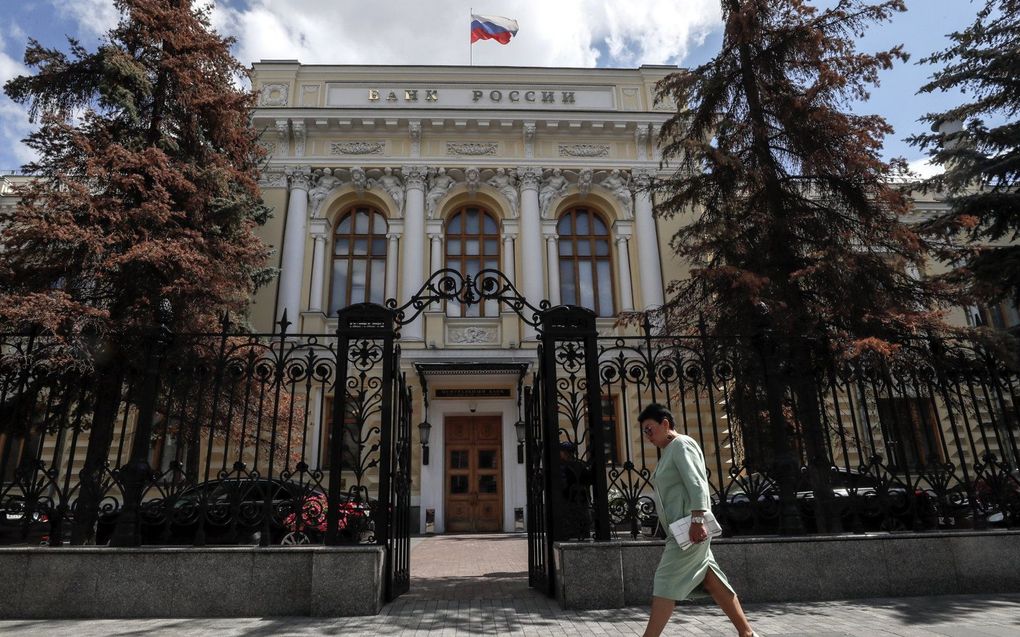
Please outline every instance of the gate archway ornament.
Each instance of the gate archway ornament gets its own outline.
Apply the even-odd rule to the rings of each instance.
[[[516,288],[504,273],[496,269],[483,269],[473,276],[451,268],[445,268],[434,272],[420,289],[404,305],[399,305],[396,299],[388,299],[384,305],[394,312],[394,319],[397,329],[412,322],[426,310],[444,301],[454,301],[467,306],[480,304],[489,301],[495,301],[516,313],[524,323],[541,331],[543,313],[551,309],[549,300],[542,300],[537,307],[531,304]]]

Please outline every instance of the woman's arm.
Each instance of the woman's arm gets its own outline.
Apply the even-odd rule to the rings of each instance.
[[[692,511],[704,512],[710,509],[710,496],[706,470],[702,453],[695,442],[689,438],[683,438],[681,442],[681,453],[672,454],[689,498]]]
[[[675,462],[690,500],[691,508],[691,514],[696,517],[702,515],[710,509],[710,502],[709,489],[703,455],[694,441],[685,437],[681,442],[682,448],[679,453],[674,453]],[[703,524],[691,523],[689,538],[694,543],[699,543],[707,539],[708,534]]]

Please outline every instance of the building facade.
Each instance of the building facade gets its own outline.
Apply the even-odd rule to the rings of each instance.
[[[683,274],[669,256],[669,224],[654,217],[647,183],[661,167],[655,140],[675,105],[654,103],[655,84],[674,67],[627,69],[542,69],[453,67],[310,66],[288,61],[267,61],[253,66],[259,105],[254,117],[270,155],[263,183],[265,201],[277,211],[262,237],[278,250],[280,277],[255,298],[251,314],[256,328],[267,333],[286,311],[291,331],[314,335],[335,332],[337,310],[349,304],[411,299],[433,272],[450,267],[470,276],[483,269],[501,269],[530,303],[574,304],[594,309],[602,331],[613,334],[620,314],[657,307],[664,301],[664,282]],[[449,302],[431,307],[401,331],[402,362],[416,388],[415,411],[431,423],[429,465],[422,464],[420,445],[416,445],[413,503],[421,526],[438,532],[519,529],[526,501],[524,465],[518,462],[516,424],[520,417],[520,384],[535,362],[535,331],[515,313],[492,302],[467,306]]]

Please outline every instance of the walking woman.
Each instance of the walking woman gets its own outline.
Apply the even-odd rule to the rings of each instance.
[[[650,618],[643,637],[658,637],[669,620],[677,601],[687,599],[700,585],[708,592],[734,625],[740,637],[757,637],[745,615],[735,592],[713,557],[707,531],[704,525],[704,513],[710,510],[709,490],[704,455],[694,439],[676,431],[673,415],[661,405],[653,403],[642,410],[639,420],[644,436],[663,451],[651,480],[657,494],[656,505],[659,522],[667,534],[665,550],[655,574]],[[690,540],[694,544],[685,550],[670,536],[669,524],[691,514]]]

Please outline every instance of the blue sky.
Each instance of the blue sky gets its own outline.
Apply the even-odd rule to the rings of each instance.
[[[468,14],[473,5],[475,13],[509,16],[520,21],[519,36],[507,46],[484,41],[474,46],[474,64],[633,67],[643,63],[694,66],[711,58],[720,43],[718,0],[556,0],[498,0],[485,5],[482,0],[390,0],[368,10],[365,3],[354,0],[217,0],[213,16],[217,29],[238,39],[235,53],[245,64],[264,58],[299,59],[305,63],[466,64],[468,55]],[[886,142],[885,157],[901,156],[919,164],[924,157],[901,139],[924,128],[916,120],[926,112],[938,111],[961,101],[958,95],[914,95],[932,70],[916,63],[924,56],[947,45],[946,34],[970,24],[981,3],[968,0],[907,0],[908,12],[896,16],[892,23],[871,28],[862,41],[863,50],[875,50],[903,43],[913,59],[884,74],[870,101],[854,108],[884,115],[897,131]],[[90,47],[116,17],[110,0],[0,0],[5,19],[0,25],[0,83],[26,70],[20,63],[29,36],[51,46],[64,46],[66,34],[77,38]],[[31,155],[19,142],[31,127],[23,110],[0,96],[0,170],[16,168]]]

